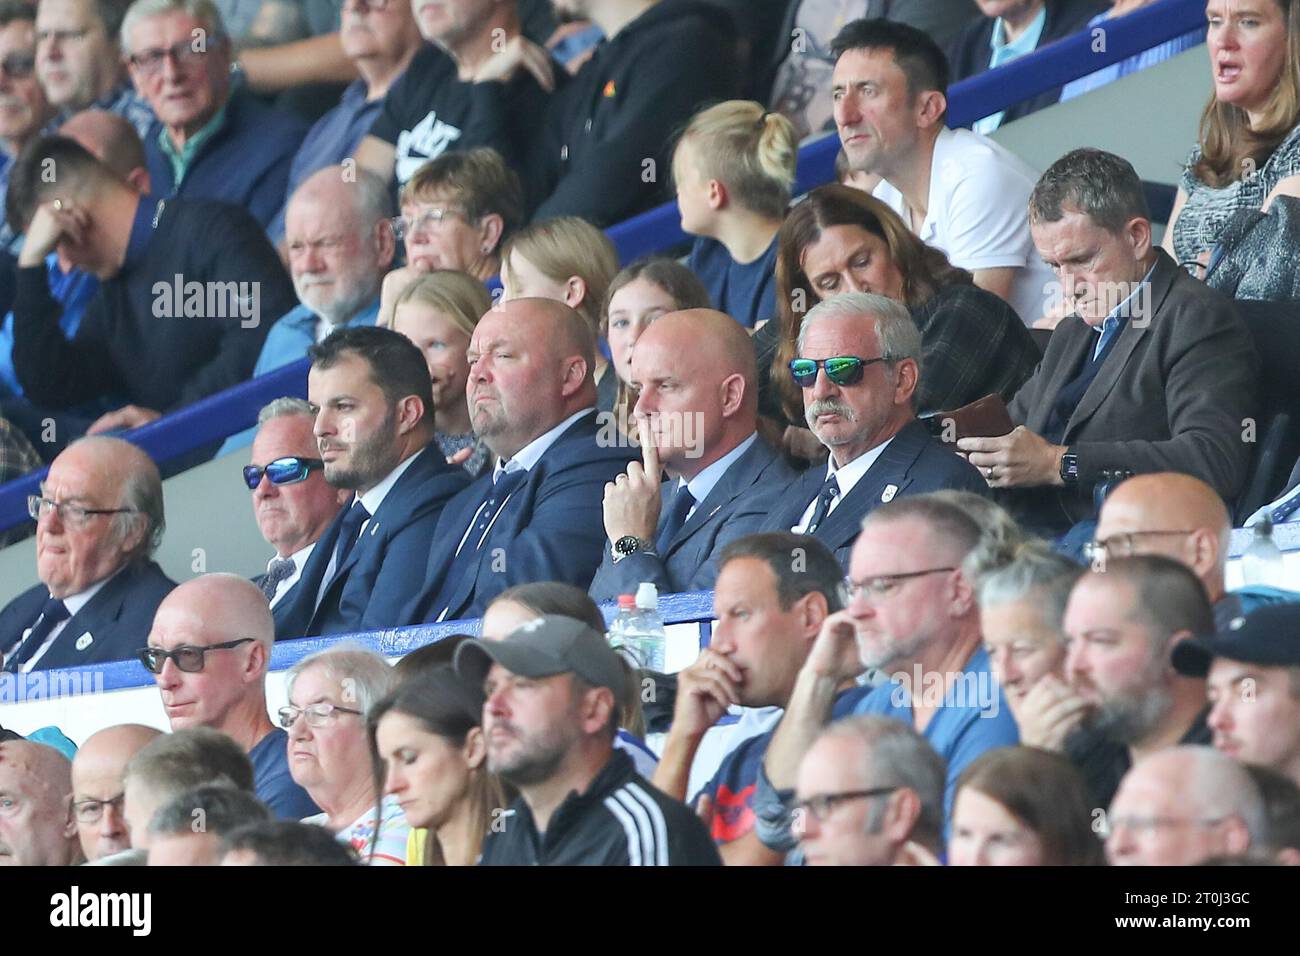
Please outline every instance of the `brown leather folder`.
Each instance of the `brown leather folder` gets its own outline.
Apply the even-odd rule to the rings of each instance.
[[[918,416],[927,426],[934,436],[947,441],[971,437],[1000,437],[1015,429],[1005,402],[999,394],[991,394],[955,410],[934,412]]]

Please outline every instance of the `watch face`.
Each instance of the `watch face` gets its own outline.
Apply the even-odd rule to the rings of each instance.
[[[640,550],[640,542],[638,538],[630,536],[623,536],[614,543],[614,550],[620,554],[625,555],[633,553]]]

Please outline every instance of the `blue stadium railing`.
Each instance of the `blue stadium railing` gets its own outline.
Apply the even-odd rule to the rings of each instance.
[[[1161,0],[1104,26],[1104,49],[1098,52],[1095,31],[1082,31],[989,72],[953,85],[949,91],[948,124],[956,128],[1187,33],[1205,24],[1204,0]],[[193,452],[253,425],[260,406],[281,395],[306,396],[306,360],[210,397],[125,436],[146,450],[160,464]],[[673,201],[610,228],[608,232],[623,262],[680,245],[687,240]],[[833,133],[800,149],[796,194],[832,180],[839,140]],[[28,521],[26,497],[35,492],[44,470],[0,486],[0,532]]]

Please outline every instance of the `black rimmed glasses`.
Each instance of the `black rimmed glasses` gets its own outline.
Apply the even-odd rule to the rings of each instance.
[[[84,824],[93,824],[99,822],[102,817],[105,808],[111,806],[120,815],[123,809],[125,796],[123,792],[104,800],[91,799],[75,800],[72,804],[72,811],[77,821]]]
[[[126,57],[129,63],[146,76],[154,76],[162,71],[164,62],[170,58],[178,68],[186,68],[200,62],[209,52],[207,46],[194,39],[188,39],[164,48],[151,48]],[[215,38],[209,38],[209,42],[215,42]]]
[[[273,485],[291,484],[306,480],[313,471],[323,469],[325,464],[322,459],[288,456],[273,460],[264,466],[247,465],[243,469],[243,474],[247,487],[251,490],[257,489],[264,473]]]
[[[846,802],[863,799],[869,799],[890,794],[899,789],[896,785],[835,793],[817,794],[798,802],[792,807],[791,816],[796,821],[805,816],[810,816],[820,823],[825,822],[836,807]]]
[[[828,379],[833,383],[840,386],[852,386],[861,381],[866,367],[879,362],[891,361],[884,356],[867,359],[855,356],[838,356],[822,359],[797,358],[789,361],[789,368],[793,379],[800,388],[810,388],[815,384],[819,368],[824,369]]]
[[[952,572],[958,570],[954,565],[936,568],[891,574],[871,576],[860,581],[856,581],[846,577],[842,583],[842,595],[846,604],[852,601],[865,593],[870,599],[879,600],[889,596],[902,582],[927,575]]]
[[[198,673],[203,671],[205,664],[205,655],[213,651],[230,649],[255,640],[251,638],[243,638],[207,646],[182,645],[169,651],[159,647],[147,647],[137,652],[137,657],[148,671],[154,674],[160,674],[168,659],[172,659],[178,669],[187,673]]]

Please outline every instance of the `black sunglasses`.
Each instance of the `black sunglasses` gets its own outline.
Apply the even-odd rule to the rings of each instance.
[[[824,368],[827,377],[832,383],[842,386],[851,386],[861,381],[865,368],[873,363],[890,361],[883,356],[869,359],[852,356],[838,356],[820,360],[804,358],[790,360],[789,366],[794,382],[801,388],[810,388],[815,384],[819,367]]]
[[[172,659],[180,671],[188,673],[198,673],[204,670],[206,652],[233,648],[255,640],[251,638],[244,638],[208,646],[197,646],[183,645],[171,651],[151,646],[137,651],[137,657],[148,671],[154,674],[160,674],[168,659]]]
[[[313,470],[323,469],[325,463],[320,459],[291,456],[275,459],[263,467],[252,465],[244,466],[243,471],[244,480],[250,490],[257,489],[264,472],[272,484],[279,485],[295,483],[306,480]]]

